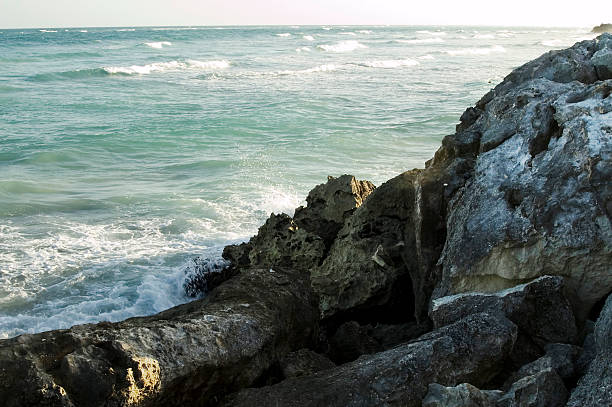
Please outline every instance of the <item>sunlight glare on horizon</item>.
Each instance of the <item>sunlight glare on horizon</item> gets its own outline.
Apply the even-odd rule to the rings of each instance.
[[[3,0],[0,4],[0,28],[112,26],[201,25],[316,25],[320,24],[339,25],[488,25],[515,26],[567,26],[584,27],[612,21],[612,8],[608,0],[596,0],[588,2],[588,7],[574,6],[556,1],[539,1],[517,0],[510,2],[476,0],[468,2],[446,1],[419,2],[402,0],[316,0],[300,2],[292,2],[284,0],[263,0],[256,2],[249,0],[177,0],[173,1],[153,0],[54,0]]]

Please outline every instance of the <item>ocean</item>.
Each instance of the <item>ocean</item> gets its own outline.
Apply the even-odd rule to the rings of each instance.
[[[272,212],[292,214],[315,185],[325,182],[328,175],[352,174],[379,184],[402,171],[424,166],[446,134],[452,134],[462,112],[503,79],[511,70],[549,50],[567,47],[578,40],[595,38],[589,28],[332,26],[258,27],[146,27],[0,30],[0,338],[100,321],[117,321],[128,317],[152,314],[189,300],[182,287],[197,255],[220,263],[223,246],[249,239]]]

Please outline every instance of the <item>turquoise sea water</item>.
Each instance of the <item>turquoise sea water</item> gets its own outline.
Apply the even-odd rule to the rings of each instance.
[[[102,320],[116,321],[130,316],[151,314],[189,300],[181,288],[192,257],[202,255],[216,260],[225,244],[248,239],[271,212],[293,212],[313,186],[326,180],[327,175],[350,173],[378,184],[394,175],[423,164],[438,147],[443,136],[452,133],[461,113],[516,67],[549,50],[594,37],[585,29],[481,27],[285,27],[211,27],[109,28],[0,30],[0,338]]]

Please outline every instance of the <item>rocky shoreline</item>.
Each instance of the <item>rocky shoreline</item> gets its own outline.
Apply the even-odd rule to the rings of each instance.
[[[378,187],[348,175],[330,179],[309,192],[307,206],[297,208],[293,217],[273,214],[249,242],[225,248],[223,255],[230,266],[214,269],[199,260],[202,272],[185,284],[189,293],[206,292],[205,298],[147,317],[85,325],[0,341],[0,404],[4,406],[494,406],[608,406],[612,395],[612,182],[612,34],[603,34],[594,40],[581,42],[568,49],[550,52],[516,69],[463,115],[454,135],[447,136],[425,169],[406,171]]]

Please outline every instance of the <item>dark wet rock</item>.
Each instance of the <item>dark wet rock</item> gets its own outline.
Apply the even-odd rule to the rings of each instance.
[[[272,273],[266,269],[244,269],[238,275],[214,289],[207,298],[179,306],[151,317],[134,318],[118,323],[76,326],[68,330],[52,331],[34,335],[24,335],[0,342],[0,397],[3,407],[31,406],[156,405],[215,405],[217,397],[253,384],[286,354],[294,350],[312,345],[317,333],[317,304],[311,291],[308,276],[303,273],[278,270]]]
[[[503,393],[496,390],[481,390],[468,383],[464,383],[453,387],[448,387],[435,383],[429,385],[428,393],[423,400],[422,407],[496,407],[496,402]]]
[[[552,369],[547,369],[523,378],[514,383],[508,392],[498,399],[496,406],[499,407],[563,407],[566,403],[568,394],[564,384],[560,376]]]
[[[516,327],[505,318],[484,314],[475,314],[453,324],[427,334],[412,342],[375,355],[363,356],[356,361],[308,376],[287,380],[270,387],[244,390],[226,401],[226,406],[265,406],[269,405],[296,406],[368,406],[381,405],[410,407],[419,406],[428,389],[428,384],[436,382],[451,386],[464,382],[479,384],[486,382],[497,373],[512,348],[516,334]]]
[[[594,335],[595,343],[595,356],[591,362],[584,376],[580,379],[576,388],[572,392],[567,407],[592,407],[609,405],[612,397],[612,295],[609,295],[606,302],[596,323]]]
[[[603,23],[599,25],[594,27],[593,26],[592,32],[595,33],[604,33],[609,32],[607,33],[612,33],[612,24]]]
[[[284,378],[291,378],[314,374],[314,373],[337,366],[325,356],[308,349],[300,349],[300,350],[287,354],[280,362],[280,367]]]
[[[511,287],[546,274],[565,276],[568,289],[567,293],[580,321],[584,321],[593,305],[612,289],[612,274],[608,272],[612,259],[612,185],[609,181],[612,176],[612,129],[611,123],[612,101],[609,97],[612,81],[599,80],[599,63],[609,66],[607,60],[594,58],[598,52],[606,55],[612,35],[602,35],[597,40],[582,42],[569,49],[547,54],[515,70],[475,107],[479,112],[477,120],[473,114],[454,138],[462,134],[479,134],[479,151],[468,182],[454,194],[448,207],[446,243],[440,259],[442,275],[433,298],[470,291],[491,292]]]
[[[337,363],[344,363],[352,361],[364,354],[370,354],[386,350],[399,344],[407,342],[417,337],[425,332],[424,328],[415,323],[393,324],[371,324],[361,325],[355,321],[349,321],[339,326],[328,342],[329,348],[327,354]]]
[[[458,320],[470,314],[480,312],[500,312],[517,325],[520,331],[542,344],[562,342],[573,343],[577,340],[578,333],[573,312],[570,304],[563,294],[563,278],[556,276],[543,276],[531,282],[501,291],[490,293],[467,293],[444,297],[434,300],[431,312],[431,316],[435,327],[443,326]]]
[[[186,294],[191,297],[195,297],[206,294],[225,281],[234,276],[237,272],[236,268],[231,268],[227,262],[201,257],[192,259],[184,270],[186,275],[183,287]]]

